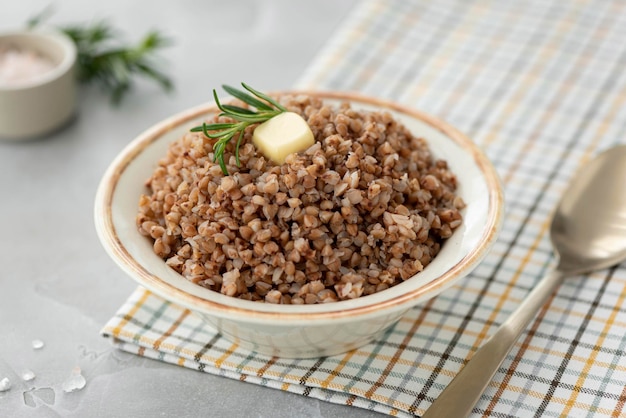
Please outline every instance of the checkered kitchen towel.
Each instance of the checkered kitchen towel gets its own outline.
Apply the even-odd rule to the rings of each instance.
[[[505,185],[507,212],[501,237],[486,260],[465,280],[407,315],[380,340],[351,353],[320,359],[296,360],[264,357],[243,350],[214,333],[188,312],[139,288],[106,326],[103,332],[124,350],[197,369],[327,400],[376,410],[398,416],[418,415],[426,409],[475,351],[554,264],[547,235],[549,214],[572,174],[588,157],[614,144],[626,142],[626,1],[487,1],[443,0],[434,1],[378,0],[360,3],[332,38],[297,86],[304,88],[350,90],[401,102],[447,120],[474,139],[492,159]],[[474,411],[476,416],[626,416],[626,265],[566,281],[528,329],[500,369]]]

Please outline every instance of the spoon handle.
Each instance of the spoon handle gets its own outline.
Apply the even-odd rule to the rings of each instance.
[[[470,413],[508,353],[512,348],[520,335],[537,313],[565,276],[563,272],[557,269],[545,276],[528,295],[521,304],[473,356],[422,416],[422,418],[428,418],[467,417]]]

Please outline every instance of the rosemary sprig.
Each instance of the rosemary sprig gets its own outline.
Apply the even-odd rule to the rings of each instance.
[[[156,51],[171,44],[170,40],[156,31],[149,32],[135,45],[124,45],[118,32],[106,21],[103,20],[88,24],[63,26],[58,28],[73,40],[77,48],[77,73],[78,80],[84,83],[92,83],[99,84],[105,91],[110,92],[112,103],[118,104],[133,86],[133,77],[142,76],[154,81],[167,91],[171,90],[173,86],[172,82],[165,74],[158,70],[154,55]],[[49,7],[27,21],[27,27],[32,28],[38,26],[52,14],[52,9]]]
[[[88,83],[94,82],[110,93],[112,102],[116,104],[120,102],[124,95],[132,88],[134,75],[143,76],[153,80],[167,91],[171,90],[173,84],[168,77],[157,69],[151,56],[157,50],[170,44],[170,40],[155,31],[150,32],[135,46],[117,46],[105,47],[105,41],[115,38],[115,33],[112,28],[108,27],[106,22],[102,21],[90,26],[75,26],[63,28],[64,32],[74,40],[78,49],[78,78],[81,82]]]
[[[237,166],[240,166],[239,149],[246,127],[258,123],[262,123],[288,110],[275,100],[263,93],[252,88],[245,83],[241,83],[246,92],[227,85],[221,86],[227,93],[256,109],[256,111],[238,106],[221,103],[214,88],[213,95],[217,106],[221,111],[220,116],[226,116],[236,121],[232,123],[216,123],[210,124],[204,123],[200,126],[192,128],[190,132],[202,132],[209,138],[218,139],[213,146],[214,160],[218,162],[225,176],[229,174],[224,159],[225,146],[236,136],[235,157]]]

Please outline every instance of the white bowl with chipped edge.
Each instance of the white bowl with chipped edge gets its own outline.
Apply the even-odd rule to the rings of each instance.
[[[31,79],[17,83],[0,83],[0,140],[21,140],[41,137],[62,127],[73,118],[76,108],[76,88],[75,66],[77,55],[76,46],[70,38],[59,31],[40,29],[0,32],[0,46],[9,46],[37,53],[50,61],[53,68]]]
[[[151,176],[158,160],[164,156],[169,144],[217,110],[212,103],[187,110],[163,121],[142,133],[115,158],[102,178],[95,200],[95,222],[98,235],[105,249],[122,270],[151,292],[190,310],[228,339],[243,347],[263,354],[294,358],[318,357],[342,353],[367,344],[391,327],[411,308],[437,295],[464,277],[482,260],[494,243],[500,230],[504,207],[503,192],[495,169],[478,147],[468,138],[450,125],[416,110],[395,103],[351,93],[329,92],[285,92],[291,94],[307,94],[317,96],[332,105],[348,100],[355,110],[387,110],[416,135],[426,138],[434,157],[447,160],[450,170],[459,177],[458,193],[468,205],[462,211],[463,223],[444,244],[440,252],[420,273],[398,285],[377,293],[355,299],[324,304],[304,305],[279,305],[247,301],[223,295],[194,284],[172,269],[154,253],[151,240],[141,235],[135,223],[140,195],[147,192],[144,181]]]

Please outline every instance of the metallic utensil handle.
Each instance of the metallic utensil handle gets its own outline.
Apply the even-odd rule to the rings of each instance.
[[[525,328],[536,315],[551,294],[561,282],[565,275],[560,270],[554,270],[542,279],[521,304],[474,355],[429,408],[421,418],[460,418],[468,416],[508,353],[512,348]]]

